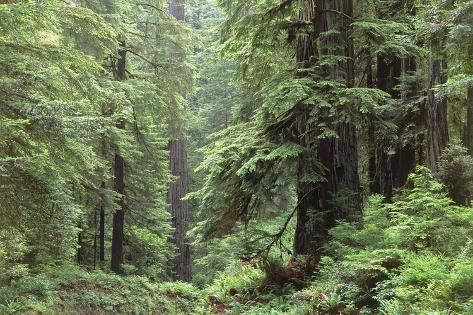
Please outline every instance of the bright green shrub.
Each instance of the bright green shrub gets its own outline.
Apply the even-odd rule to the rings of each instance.
[[[213,296],[220,301],[231,302],[233,295],[238,294],[243,295],[247,292],[260,286],[264,278],[264,273],[261,269],[251,265],[241,263],[236,265],[228,267],[225,271],[220,273],[209,287],[205,291],[209,296]]]
[[[315,287],[330,283],[332,291],[343,297],[343,302],[352,301],[359,310],[384,314],[447,314],[470,314],[466,311],[471,309],[470,301],[473,297],[473,255],[470,241],[473,237],[473,208],[455,205],[447,194],[445,187],[434,179],[429,170],[419,166],[414,173],[410,175],[407,185],[394,196],[391,203],[384,202],[381,196],[371,196],[364,210],[364,215],[360,223],[351,223],[341,222],[329,232],[333,239],[326,247],[328,253],[336,259],[328,263],[322,263],[320,272],[313,285]]]

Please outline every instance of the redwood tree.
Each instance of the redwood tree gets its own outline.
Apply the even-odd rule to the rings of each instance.
[[[120,153],[120,148],[117,147],[114,160],[114,191],[120,194],[118,206],[113,215],[112,247],[111,258],[111,270],[116,273],[122,273],[121,265],[123,261],[124,251],[124,232],[125,210],[125,185],[124,181],[125,173],[125,162]],[[121,81],[126,79],[126,56],[127,52],[125,47],[125,43],[121,41],[120,45],[119,56],[116,64],[115,75],[115,79]],[[117,128],[121,129],[125,129],[125,123],[121,118],[117,123]]]
[[[355,125],[337,116],[333,122],[327,121],[337,135],[316,140],[313,136],[321,133],[317,130],[304,130],[311,127],[307,119],[308,114],[304,111],[297,124],[307,152],[299,158],[298,185],[298,198],[297,221],[295,241],[295,254],[310,254],[315,265],[320,258],[322,245],[327,239],[329,229],[334,226],[337,219],[348,219],[355,213],[360,211],[357,143]],[[313,2],[308,0],[307,7],[311,12],[304,17],[308,20],[312,20],[314,28],[313,33],[300,38],[297,43],[297,54],[299,63],[304,61],[308,62],[329,56],[336,56],[341,60],[322,69],[320,74],[324,79],[342,81],[348,87],[352,87],[354,75],[353,68],[353,45],[351,39],[348,35],[353,14],[353,4],[351,0],[320,0]],[[317,160],[323,167],[324,180],[317,183],[304,181],[303,177],[307,170],[307,166]],[[318,143],[315,148],[311,150],[309,143]],[[344,204],[339,203],[336,199],[343,196]],[[317,50],[313,45],[315,39],[318,45]],[[336,31],[330,35],[326,33]],[[315,55],[319,51],[319,56]]]
[[[172,237],[172,242],[177,251],[176,255],[172,263],[171,274],[174,279],[189,281],[191,277],[190,248],[186,236],[189,224],[189,211],[188,202],[182,199],[188,192],[187,156],[186,141],[181,121],[171,121],[170,126],[171,138],[169,141],[169,163],[171,175],[177,178],[170,183],[168,194],[168,200],[171,208],[172,224],[174,231]],[[180,21],[184,21],[185,15],[184,4],[184,0],[171,0],[169,8],[170,15]],[[184,58],[183,51],[171,51],[170,62],[182,62]],[[180,119],[174,117],[171,119]]]

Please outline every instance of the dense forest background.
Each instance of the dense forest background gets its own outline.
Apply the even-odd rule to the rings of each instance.
[[[0,314],[473,314],[473,39],[473,0],[207,0],[0,0]]]

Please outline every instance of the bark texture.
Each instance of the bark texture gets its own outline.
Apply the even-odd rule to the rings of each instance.
[[[413,169],[416,162],[416,151],[415,138],[406,138],[404,134],[408,125],[416,120],[415,113],[409,112],[400,112],[384,118],[385,120],[393,122],[398,127],[397,135],[399,139],[405,139],[396,143],[391,139],[389,134],[386,139],[374,135],[376,127],[373,125],[372,135],[369,141],[376,142],[374,157],[370,157],[375,161],[369,161],[376,166],[370,172],[370,190],[372,193],[383,194],[388,200],[392,197],[394,188],[402,187],[407,180],[409,174]],[[390,94],[392,98],[404,102],[411,96],[412,91],[404,90],[400,91],[396,88],[401,82],[399,78],[409,72],[415,71],[416,67],[414,60],[409,58],[403,59],[395,57],[391,58],[381,55],[377,56],[376,84],[377,88]]]
[[[383,118],[387,121],[391,121],[398,127],[397,137],[402,140],[396,142],[391,139],[391,135],[386,135],[383,137],[377,134],[376,125],[372,126],[370,141],[372,143],[376,143],[375,147],[370,155],[370,171],[369,175],[370,183],[370,192],[375,193],[382,194],[388,199],[392,198],[393,190],[404,185],[407,180],[408,175],[414,168],[416,161],[416,149],[417,149],[415,136],[410,137],[406,135],[406,129],[410,123],[414,122],[418,119],[415,112],[406,111],[392,114]],[[401,83],[400,77],[417,69],[414,58],[403,58],[380,54],[377,56],[376,69],[376,87],[390,94],[393,99],[397,99],[402,102],[406,102],[414,91],[410,91],[405,87],[401,90],[395,88]],[[391,18],[401,10],[407,9],[408,14],[415,14],[415,7],[413,2],[409,0],[398,0],[392,2],[385,12],[381,14],[380,18]]]
[[[114,191],[120,195],[120,198],[118,202],[118,206],[113,215],[112,247],[111,254],[111,270],[114,272],[119,274],[123,272],[121,265],[123,263],[124,251],[124,234],[125,212],[125,201],[124,197],[125,193],[125,162],[117,147],[114,160]],[[120,43],[119,57],[117,61],[115,75],[117,80],[126,80],[126,52],[125,43]],[[117,124],[117,128],[121,129],[125,129],[125,122],[121,119]]]
[[[99,261],[101,262],[105,261],[105,207],[103,198],[102,196],[101,206],[100,204],[99,223]],[[101,186],[102,190],[106,189],[105,188],[105,183],[106,182],[102,181]]]
[[[180,280],[189,281],[191,277],[190,266],[190,248],[186,236],[189,224],[189,210],[187,201],[181,199],[186,195],[188,191],[187,165],[186,144],[185,139],[175,139],[170,141],[170,169],[172,175],[178,177],[176,181],[172,182],[169,187],[168,198],[171,206],[172,224],[175,229],[172,236],[172,240],[177,249],[177,253],[173,263],[173,278]]]
[[[191,271],[190,248],[186,235],[189,225],[189,209],[187,201],[182,200],[188,191],[186,142],[180,122],[176,121],[170,121],[171,137],[178,138],[169,140],[170,164],[170,169],[171,175],[176,176],[177,180],[173,181],[170,185],[168,193],[168,201],[171,207],[172,225],[174,229],[172,237],[172,242],[176,248],[176,255],[172,262],[171,275],[176,280],[191,281]],[[176,20],[181,21],[185,20],[184,0],[170,0],[169,12]],[[169,57],[171,62],[183,62],[184,56],[182,52],[177,51],[172,53]]]
[[[298,133],[301,137],[301,144],[305,146],[307,151],[299,160],[297,189],[299,202],[297,212],[297,219],[294,249],[295,254],[309,254],[313,264],[317,264],[320,258],[322,246],[328,239],[328,230],[334,226],[337,219],[346,219],[360,211],[357,144],[355,127],[351,123],[345,122],[334,122],[333,128],[339,137],[320,140],[314,138],[318,131],[307,130],[308,115],[306,110],[302,110],[297,122]],[[309,13],[302,19],[312,21],[314,25],[314,30],[312,34],[299,36],[297,43],[297,57],[300,64],[311,63],[311,59],[317,59],[316,53],[319,52],[323,55],[336,55],[350,58],[324,69],[324,74],[327,78],[337,80],[345,80],[348,86],[353,85],[353,46],[348,34],[350,18],[353,14],[353,7],[352,0],[319,0],[306,2]],[[317,169],[316,160],[323,166],[325,181],[318,183],[304,181],[304,175]],[[327,36],[318,36],[323,33],[335,30],[340,32]],[[311,149],[313,142],[318,143],[315,148]],[[315,46],[314,40],[319,44],[318,50]]]
[[[438,59],[434,59],[430,61],[429,70],[429,87],[427,105],[427,166],[434,172],[438,172],[438,163],[440,159],[442,151],[446,148],[448,141],[447,102],[446,97],[434,89],[434,88],[446,82],[446,77],[442,75],[442,71],[445,67],[445,63]]]
[[[468,86],[467,97],[467,118],[465,126],[464,137],[463,142],[465,146],[468,150],[471,156],[472,154],[473,156],[473,85]]]

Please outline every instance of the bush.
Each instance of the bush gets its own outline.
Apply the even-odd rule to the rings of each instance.
[[[77,266],[71,265],[59,266],[49,265],[40,267],[40,272],[33,276],[25,277],[8,287],[0,288],[0,314],[6,314],[35,312],[47,314],[174,314],[204,314],[204,304],[200,296],[200,291],[190,284],[176,283],[151,283],[147,278],[135,276],[123,277],[98,271],[86,272]]]
[[[442,153],[440,164],[440,173],[442,180],[445,184],[452,199],[457,203],[461,205],[468,205],[471,199],[473,192],[473,159],[466,148],[456,144],[451,144]]]
[[[382,196],[371,196],[367,204],[361,223],[351,223],[341,222],[329,232],[333,240],[326,246],[327,251],[334,259],[322,262],[320,272],[312,287],[320,288],[330,283],[331,289],[324,292],[331,297],[327,303],[334,309],[336,297],[341,297],[340,304],[352,302],[360,312],[388,314],[442,314],[446,312],[458,312],[458,314],[468,314],[467,310],[472,308],[470,301],[473,301],[473,255],[470,241],[473,237],[473,208],[455,205],[446,192],[445,186],[435,180],[429,170],[419,166],[414,173],[409,176],[408,185],[394,196],[391,203],[384,202]]]

